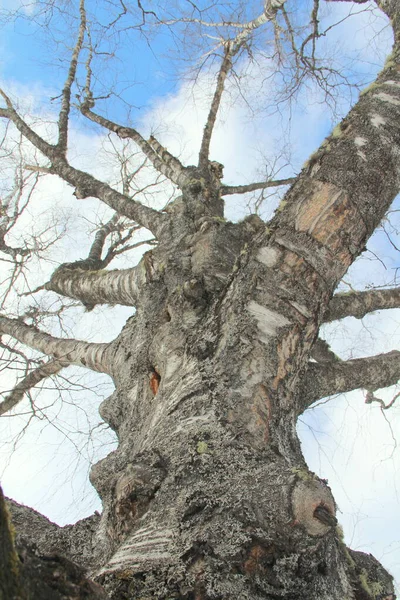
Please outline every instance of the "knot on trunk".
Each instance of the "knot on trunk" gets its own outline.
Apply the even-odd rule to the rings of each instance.
[[[329,488],[322,480],[307,474],[309,476],[297,482],[292,493],[292,507],[295,520],[295,524],[303,526],[308,534],[314,536],[319,536],[327,534],[331,529],[337,525],[337,520],[335,516],[336,508],[333,497]]]

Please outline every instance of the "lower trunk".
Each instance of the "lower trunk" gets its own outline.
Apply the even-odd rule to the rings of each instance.
[[[144,284],[136,312],[109,350],[116,392],[101,405],[101,415],[119,435],[118,449],[92,468],[91,479],[103,500],[103,513],[94,538],[95,557],[91,566],[93,578],[102,585],[112,599],[259,600],[394,600],[391,577],[371,557],[347,551],[337,527],[335,503],[328,485],[307,469],[296,432],[296,420],[303,404],[299,395],[310,351],[318,331],[318,316],[324,312],[332,290],[326,282],[332,273],[324,272],[325,280],[311,264],[288,249],[289,232],[284,246],[265,239],[264,226],[256,220],[235,225],[205,218],[199,230],[179,236],[178,222],[172,245],[151,251],[142,260]],[[75,542],[69,555],[76,559],[79,553]],[[247,252],[252,239],[252,253]]]
[[[116,392],[101,405],[101,415],[118,432],[119,449],[92,468],[91,479],[102,499],[104,509],[97,535],[98,565],[95,579],[107,589],[112,599],[245,599],[338,600],[390,598],[393,591],[391,579],[383,570],[358,567],[359,557],[346,549],[337,526],[335,501],[326,482],[307,470],[295,428],[301,401],[296,395],[304,370],[296,365],[296,356],[303,356],[315,337],[316,325],[312,320],[305,322],[300,304],[286,316],[265,305],[270,297],[268,283],[246,280],[247,273],[231,282],[214,261],[223,253],[222,245],[214,256],[213,269],[204,270],[204,279],[183,279],[176,286],[170,270],[157,280],[157,253],[152,256],[153,283],[147,287],[145,302],[120,336],[115,374]],[[192,249],[192,273],[196,266]],[[230,236],[230,252],[235,247]],[[204,245],[209,253],[211,242]]]

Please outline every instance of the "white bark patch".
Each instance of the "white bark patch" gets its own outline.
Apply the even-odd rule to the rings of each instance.
[[[367,140],[364,138],[360,137],[356,137],[354,141],[355,145],[358,147],[362,147],[367,144]]]
[[[383,85],[389,85],[400,88],[400,82],[391,80],[384,82]]]
[[[378,99],[384,102],[386,102],[396,106],[400,106],[400,100],[399,100],[391,95],[384,92],[380,92],[380,93],[374,95],[373,97]]]
[[[178,369],[182,367],[182,357],[177,354],[173,354],[171,353],[168,357],[165,370],[164,376],[168,381],[171,377],[177,370]]]
[[[172,531],[167,529],[161,529],[149,527],[142,527],[127,539],[121,547],[117,551],[104,568],[102,568],[99,574],[127,569],[133,573],[143,567],[143,564],[150,562],[160,563],[170,562],[171,558],[170,548],[172,540]]]
[[[259,329],[261,333],[260,340],[266,343],[270,342],[270,338],[275,336],[278,329],[290,324],[290,321],[282,315],[251,300],[248,306],[248,311],[255,317]]]
[[[290,301],[290,304],[299,312],[304,316],[308,318],[311,318],[312,316],[311,312],[309,311],[307,307],[295,301]]]
[[[365,162],[367,162],[367,158],[365,154],[361,151],[359,151],[361,150],[357,151],[357,155]]]
[[[375,113],[371,115],[371,123],[374,127],[378,128],[386,124],[386,120],[381,116],[378,114]]]
[[[257,256],[257,260],[262,263],[271,268],[271,267],[275,266],[277,262],[279,257],[279,253],[276,249],[269,247],[264,247],[259,250]]]
[[[214,414],[210,412],[202,415],[191,417],[181,420],[179,424],[175,430],[173,435],[177,434],[183,431],[187,431],[189,429],[193,426],[197,428],[201,424],[205,424],[214,421]]]

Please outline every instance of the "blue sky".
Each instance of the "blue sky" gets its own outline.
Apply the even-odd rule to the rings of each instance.
[[[398,412],[391,412],[392,430],[383,419],[380,412],[364,405],[362,394],[342,398],[306,415],[299,426],[306,456],[312,468],[330,481],[345,523],[347,539],[355,548],[373,552],[400,577],[400,536],[392,531],[400,529],[396,475],[400,468],[398,453],[391,435],[400,425]],[[185,67],[194,65],[197,42],[193,41],[193,54],[178,45],[172,28],[152,32],[151,42],[139,32],[121,33],[122,47],[115,61],[103,56],[99,90],[113,84],[120,95],[98,106],[117,120],[131,119],[145,132],[156,131],[162,142],[188,164],[195,161],[208,108],[214,71],[204,70],[195,81],[185,73]],[[258,54],[255,66],[242,57],[240,74],[243,78],[246,96],[240,94],[234,81],[229,84],[212,144],[212,157],[225,165],[226,183],[245,183],[262,177],[263,165],[286,146],[289,164],[280,175],[295,173],[331,129],[336,118],[323,102],[322,94],[312,86],[305,87],[291,106],[272,104],[274,88],[265,79],[266,59]],[[89,461],[107,453],[112,446],[112,436],[102,437],[98,428],[87,448],[80,437],[81,456],[77,458],[73,447],[79,438],[71,431],[98,425],[97,405],[111,390],[109,384],[95,380],[99,387],[90,398],[87,390],[73,390],[68,398],[69,405],[57,402],[51,412],[59,431],[42,420],[35,419],[30,430],[17,444],[17,451],[10,457],[12,442],[0,448],[5,491],[20,501],[33,506],[60,523],[70,522],[99,508],[98,500],[86,483]],[[51,38],[36,25],[21,19],[2,28],[0,68],[2,85],[40,117],[48,121],[56,117],[57,102],[49,99],[58,94],[65,77],[65,43],[61,41],[67,25],[54,21],[55,33]],[[358,71],[365,82],[373,79],[390,47],[390,35],[384,21],[372,13],[363,13],[332,31],[328,49],[331,55],[347,55],[340,71],[351,76]],[[55,250],[56,261],[62,262],[83,257],[89,229],[88,220],[102,219],[108,212],[95,199],[79,203],[72,195],[72,190],[54,178],[41,181],[31,213],[25,216],[24,229],[34,228],[45,212],[54,207],[71,217],[68,235]],[[336,350],[348,356],[365,355],[399,347],[400,318],[397,311],[389,315],[342,323],[327,330]],[[110,180],[115,179],[115,168],[111,165],[110,147],[103,131],[74,114],[71,133],[72,153],[76,164]],[[68,324],[74,336],[101,342],[112,338],[131,312],[126,309],[97,309],[92,313],[74,312]],[[371,243],[373,251],[386,256],[387,270],[377,261],[359,261],[345,279],[359,288],[373,281],[388,283],[399,260],[384,235],[378,234]],[[227,200],[227,218],[239,219],[249,212],[242,196]],[[0,422],[1,437],[11,439],[26,423],[26,417]],[[323,5],[328,19],[340,20],[349,10],[349,4]],[[38,273],[31,269],[30,278],[43,281],[55,266],[51,263]],[[348,109],[352,99],[346,95],[337,107],[338,117]],[[270,216],[278,201],[273,199],[263,210],[263,216]],[[103,47],[112,50],[115,39],[106,39]],[[303,8],[311,4],[294,2],[287,6]],[[103,23],[110,15],[101,10],[98,14]],[[93,380],[86,378],[80,383],[94,388]],[[140,257],[129,255],[129,265]]]

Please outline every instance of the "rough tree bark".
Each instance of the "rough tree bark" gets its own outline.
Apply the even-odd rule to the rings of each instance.
[[[296,430],[297,417],[317,398],[362,386],[373,389],[396,382],[400,376],[400,355],[396,353],[350,362],[309,362],[322,322],[352,314],[360,316],[373,309],[399,306],[398,293],[392,291],[332,297],[334,290],[379,223],[400,188],[400,8],[395,0],[377,0],[377,4],[390,17],[395,35],[394,51],[376,80],[295,179],[275,215],[267,225],[255,215],[237,224],[224,220],[222,196],[249,186],[222,186],[222,166],[209,160],[209,141],[229,65],[251,27],[227,45],[197,167],[184,167],[154,139],[144,140],[137,131],[97,116],[89,92],[82,106],[83,114],[121,137],[135,140],[158,169],[178,185],[182,194],[167,213],[150,210],[68,164],[66,157],[66,131],[75,55],[64,92],[58,145],[47,144],[24,122],[5,94],[0,116],[11,121],[50,161],[49,170],[76,187],[78,197],[95,196],[152,231],[159,244],[144,255],[138,266],[124,271],[93,270],[90,262],[61,266],[45,287],[90,305],[109,302],[135,306],[137,311],[114,341],[106,346],[53,338],[16,320],[0,317],[0,331],[55,358],[57,368],[74,363],[111,374],[116,390],[100,407],[101,417],[118,433],[119,449],[92,467],[91,480],[101,497],[104,509],[96,529],[89,528],[85,539],[95,555],[80,561],[112,599],[179,599],[395,600],[392,579],[373,557],[346,549],[337,526],[335,501],[327,483],[309,471],[302,454]],[[67,557],[79,562],[79,554],[65,543],[66,535],[73,539],[75,528],[64,532],[44,523]],[[266,2],[264,18],[270,20],[285,2]],[[29,381],[15,392],[18,396],[31,385]],[[27,516],[26,538],[32,528]]]

